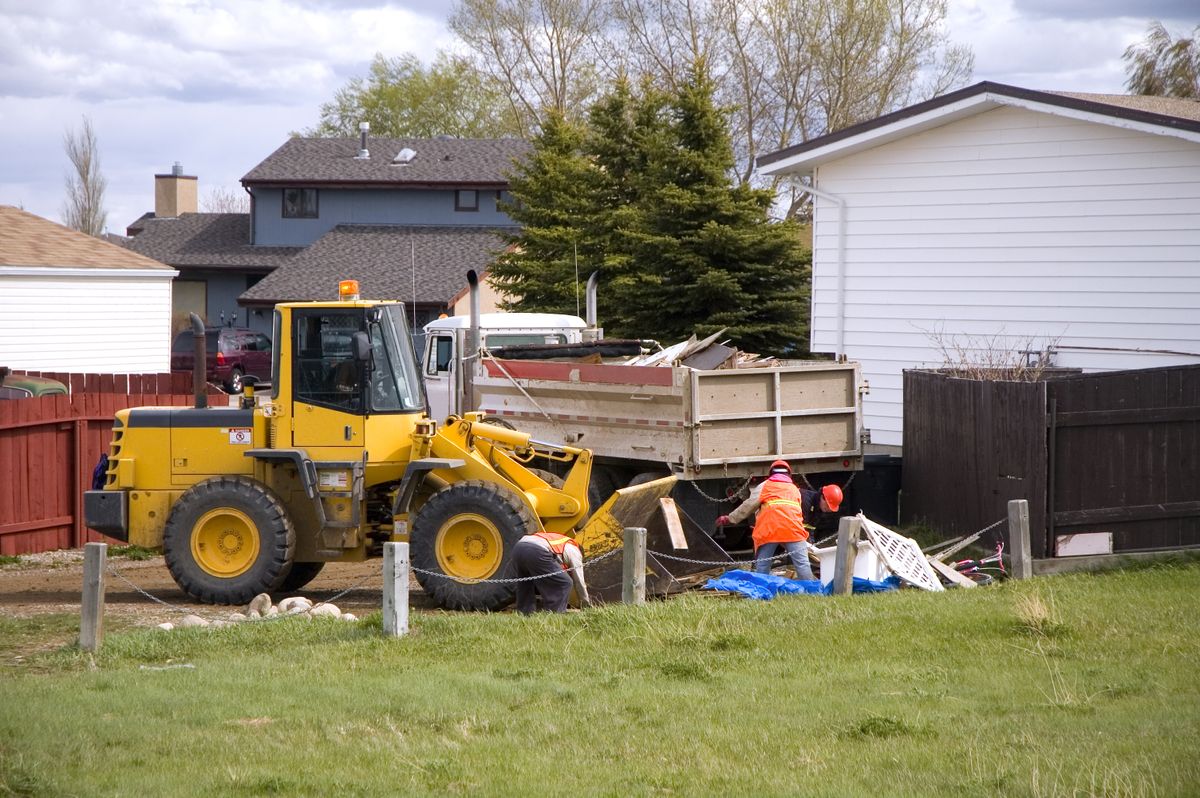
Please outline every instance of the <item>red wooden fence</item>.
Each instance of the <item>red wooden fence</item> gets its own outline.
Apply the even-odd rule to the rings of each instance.
[[[188,406],[194,402],[190,374],[109,375],[27,372],[56,379],[70,386],[70,395],[0,401],[0,555],[18,555],[80,546],[89,541],[112,541],[83,526],[83,492],[91,487],[93,470],[102,453],[108,452],[115,411],[134,406]],[[211,405],[226,405],[228,397],[209,385]]]

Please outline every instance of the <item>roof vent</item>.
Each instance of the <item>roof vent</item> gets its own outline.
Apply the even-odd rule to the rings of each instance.
[[[360,148],[356,159],[369,159],[369,151],[367,147],[367,139],[369,128],[369,123],[364,121],[360,123],[359,127],[360,133]]]
[[[393,164],[408,164],[415,158],[416,152],[412,149],[405,147],[399,151],[393,160]]]
[[[180,161],[174,161],[171,174],[177,177],[183,175],[183,169]]]

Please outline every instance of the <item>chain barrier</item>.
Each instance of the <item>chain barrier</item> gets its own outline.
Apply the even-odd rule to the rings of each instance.
[[[736,566],[746,566],[756,564],[758,560],[739,561],[733,560],[715,561],[686,558],[655,551],[648,551],[647,553],[664,559],[693,564],[719,566],[731,567]],[[773,556],[767,560],[771,562],[790,557],[789,553],[786,552]]]
[[[130,580],[110,561],[107,569],[109,573],[146,598],[171,610],[183,615],[192,615],[212,623],[217,621],[226,622],[231,622],[228,616],[223,618],[211,616],[195,609],[174,604],[150,593]],[[331,604],[351,592],[360,588],[372,577],[368,574],[354,584],[337,593],[329,598],[314,603],[305,612],[325,604]],[[292,613],[288,612],[272,616],[263,616],[256,618],[251,618],[247,616],[247,620],[258,621],[274,621],[292,617],[303,613]]]
[[[964,538],[957,543],[941,551],[928,555],[940,560],[957,552],[976,541],[980,537],[987,532],[1008,522],[1007,517],[1002,519]]]
[[[560,572],[523,577],[492,579],[480,579],[454,576],[438,571],[433,571],[409,565],[412,571],[429,576],[439,577],[469,584],[512,584],[539,580],[555,576]],[[604,554],[584,562],[582,567],[586,568],[624,551],[620,547]]]
[[[689,483],[697,493],[707,500],[717,504],[729,502],[741,501],[741,493],[752,481],[753,477],[747,477],[737,488],[734,492],[734,495],[723,498],[712,497],[700,488],[697,481],[689,481]]]

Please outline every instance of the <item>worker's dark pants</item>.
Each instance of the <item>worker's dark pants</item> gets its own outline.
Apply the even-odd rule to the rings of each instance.
[[[573,583],[553,553],[534,541],[520,540],[514,547],[513,556],[517,577],[542,576],[540,579],[518,582],[516,586],[516,609],[522,614],[530,614],[537,610],[537,595],[541,596],[543,610],[561,613],[566,612],[568,600]]]

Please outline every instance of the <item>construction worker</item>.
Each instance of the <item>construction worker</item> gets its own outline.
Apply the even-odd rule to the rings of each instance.
[[[541,578],[518,582],[516,588],[516,607],[518,612],[527,615],[537,610],[537,596],[540,596],[543,610],[560,613],[565,612],[572,586],[576,589],[581,605],[589,605],[590,601],[583,573],[583,561],[581,548],[573,539],[557,533],[541,532],[523,536],[514,547],[513,558],[518,578],[537,576]]]
[[[718,517],[717,526],[727,526],[741,523],[757,512],[752,537],[755,547],[755,572],[770,573],[772,559],[780,545],[788,554],[795,570],[795,578],[803,580],[814,580],[808,557],[809,532],[805,525],[806,518],[814,522],[817,512],[837,512],[843,498],[841,489],[835,485],[826,485],[819,491],[802,491],[793,483],[790,465],[785,460],[777,460],[771,464],[768,478],[751,490],[750,496],[729,514]]]

